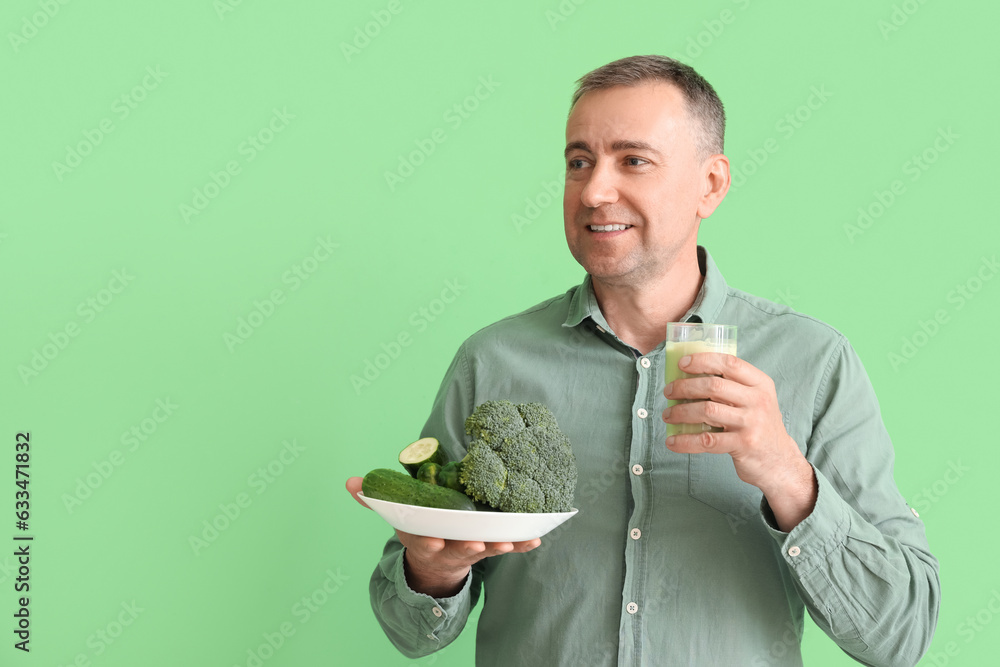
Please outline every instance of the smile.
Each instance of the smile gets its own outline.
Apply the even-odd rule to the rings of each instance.
[[[596,232],[600,232],[621,231],[632,227],[632,225],[618,224],[614,224],[610,225],[589,225],[588,228],[592,231]]]

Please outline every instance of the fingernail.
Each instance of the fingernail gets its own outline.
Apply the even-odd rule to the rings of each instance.
[[[667,384],[664,391],[664,394],[667,398],[671,395],[673,387],[673,382]]]
[[[686,366],[690,363],[691,359],[691,358],[692,357],[689,355],[682,357],[678,364],[681,366]]]
[[[675,440],[675,436],[669,436],[666,440],[666,445],[668,448],[673,446]]]
[[[664,410],[663,415],[663,420],[666,421],[669,417],[671,410],[670,406]]]

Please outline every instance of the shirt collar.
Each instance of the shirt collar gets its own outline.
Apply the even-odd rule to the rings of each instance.
[[[728,291],[727,284],[711,256],[703,246],[697,246],[699,268],[705,279],[691,307],[680,321],[714,322],[721,311]],[[568,314],[563,326],[575,327],[588,318],[606,330],[610,329],[599,307],[593,288],[591,275],[587,273],[582,283],[575,291],[570,302]]]

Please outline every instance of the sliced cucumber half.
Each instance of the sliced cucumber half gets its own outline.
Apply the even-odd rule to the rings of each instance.
[[[399,459],[400,464],[409,472],[412,477],[416,477],[418,471],[424,463],[432,462],[443,466],[444,460],[439,441],[432,437],[425,437],[418,440],[409,445],[400,452]]]

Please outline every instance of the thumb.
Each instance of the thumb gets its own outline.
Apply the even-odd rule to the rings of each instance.
[[[345,485],[347,489],[359,504],[367,508],[369,507],[361,500],[356,496],[362,489],[362,477],[352,477],[347,480]]]

